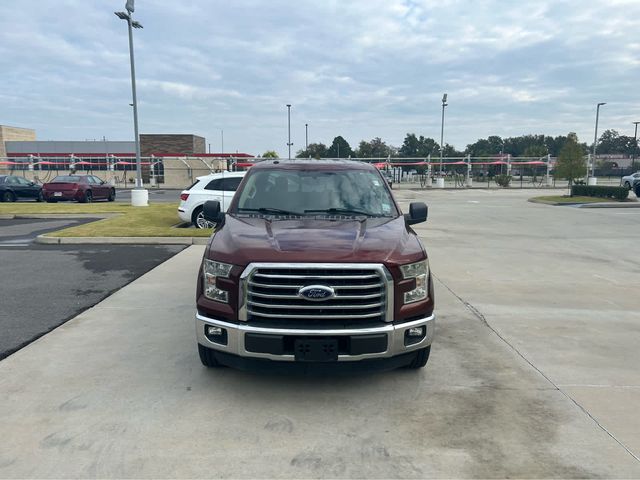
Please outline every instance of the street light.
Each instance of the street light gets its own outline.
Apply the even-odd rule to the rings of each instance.
[[[305,123],[305,153],[308,149],[308,123]]]
[[[288,144],[287,142],[288,150],[288,158],[290,161],[291,157],[291,146],[293,145],[291,142],[291,129],[290,124],[291,126],[290,118],[290,114],[291,104],[287,104],[288,112]]]
[[[442,99],[442,114],[441,131],[440,154],[440,166],[439,170],[440,178],[442,175],[442,170],[444,143],[443,145],[444,131],[445,106],[446,108],[447,104],[447,95],[445,92]]]
[[[127,21],[128,29],[131,79],[133,107],[134,128],[136,155],[136,186],[132,193],[131,201],[133,206],[148,206],[148,191],[143,188],[141,165],[141,160],[138,121],[137,101],[135,77],[135,69],[132,28],[143,29],[142,25],[138,22],[133,20],[132,15],[134,11],[134,0],[127,0],[125,7],[128,12],[114,12],[117,17]]]
[[[595,127],[594,139],[593,152],[593,156],[591,164],[591,176],[593,176],[594,171],[594,167],[596,158],[597,142],[598,137],[597,136],[598,128],[599,114],[599,110],[601,106],[606,105],[606,102],[601,102],[597,104],[596,116]],[[587,180],[589,177],[589,168],[587,168]]]

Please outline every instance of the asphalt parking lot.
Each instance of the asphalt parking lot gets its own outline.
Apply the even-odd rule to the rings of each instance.
[[[136,246],[114,245],[78,246],[57,246],[39,245],[32,243],[36,236],[52,230],[88,222],[92,219],[57,219],[53,220],[0,220],[0,290],[2,294],[0,309],[0,360],[93,305],[181,250],[180,246]]]
[[[398,371],[350,376],[287,376],[204,369],[197,358],[193,328],[194,280],[204,246],[194,246],[184,250],[47,335],[0,362],[0,438],[12,438],[0,448],[0,477],[151,477],[422,478],[427,477],[640,478],[640,388],[639,317],[640,261],[633,255],[640,240],[640,209],[580,209],[527,203],[527,191],[398,191],[404,207],[413,198],[430,204],[430,221],[417,229],[428,248],[436,283],[438,327],[430,361],[423,371]]]

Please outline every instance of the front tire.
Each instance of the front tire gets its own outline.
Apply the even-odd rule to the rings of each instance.
[[[202,205],[201,207],[197,207],[192,216],[192,223],[196,228],[201,229],[211,229],[215,227],[215,223],[209,221],[204,218],[203,209]]]
[[[111,202],[115,201],[116,195],[115,189],[111,189],[109,194],[108,201]]]
[[[198,349],[199,355],[201,362],[205,367],[210,368],[218,368],[223,366],[216,360],[213,350],[206,347],[198,343]]]
[[[42,202],[44,201],[44,197],[42,192],[41,190],[38,194],[38,195],[36,199],[37,202]]]
[[[16,197],[14,193],[9,191],[7,191],[3,193],[2,197],[2,201],[5,202],[14,202],[16,201]]]
[[[406,368],[411,369],[419,369],[425,367],[429,359],[431,346],[418,350],[412,362],[407,365]]]
[[[632,186],[631,186],[630,182],[626,181],[623,186],[629,190],[631,190]]]

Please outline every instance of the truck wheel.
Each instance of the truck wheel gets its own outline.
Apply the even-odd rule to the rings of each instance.
[[[418,350],[412,362],[407,365],[406,368],[411,369],[417,369],[425,367],[428,361],[430,353],[431,346]]]
[[[203,365],[208,368],[216,368],[222,366],[215,358],[213,350],[203,346],[203,345],[198,344],[198,350],[200,359]]]

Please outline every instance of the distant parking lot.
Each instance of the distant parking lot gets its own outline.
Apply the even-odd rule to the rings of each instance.
[[[148,188],[149,196],[149,202],[173,202],[177,205],[180,201],[179,196],[182,189],[160,189]],[[131,203],[131,189],[118,189],[116,193],[116,202],[124,202]]]

